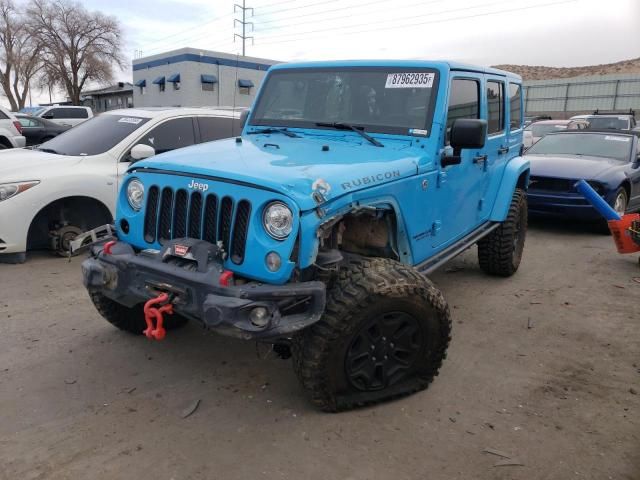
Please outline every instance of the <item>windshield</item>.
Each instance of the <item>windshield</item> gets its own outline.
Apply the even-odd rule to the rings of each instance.
[[[597,116],[593,116],[588,118],[589,125],[591,129],[629,129],[629,119],[625,117],[613,117]]]
[[[543,137],[549,133],[553,132],[567,129],[567,124],[539,124],[533,123],[535,124],[530,125],[527,129],[531,131],[533,137]]]
[[[310,128],[318,128],[317,123],[341,123],[356,126],[368,132],[388,133],[405,135],[412,134],[428,135],[435,98],[434,89],[437,84],[437,72],[425,69],[403,69],[384,68],[317,69],[303,69],[277,70],[270,74],[254,109],[250,124]]]
[[[146,123],[150,119],[133,116],[102,114],[84,122],[74,127],[60,135],[40,145],[38,149],[57,154],[75,156],[96,155],[108,151],[133,132]]]
[[[585,134],[561,133],[546,136],[532,146],[526,154],[554,155],[576,155],[606,157],[625,162],[630,160],[632,141],[632,137],[623,135],[612,135],[591,133]]]
[[[34,116],[37,116],[37,114],[43,111],[45,107],[24,107],[18,111],[18,113],[22,113]]]

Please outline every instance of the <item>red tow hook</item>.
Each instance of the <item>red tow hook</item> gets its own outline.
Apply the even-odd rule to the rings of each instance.
[[[148,339],[163,340],[166,334],[166,330],[163,327],[163,314],[173,314],[173,305],[170,303],[164,303],[169,301],[169,295],[166,293],[162,293],[156,297],[149,300],[145,303],[144,309],[145,319],[147,326],[143,333]],[[157,307],[153,305],[157,304],[165,304]]]

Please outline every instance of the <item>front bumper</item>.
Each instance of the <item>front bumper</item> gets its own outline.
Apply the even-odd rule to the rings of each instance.
[[[83,281],[87,290],[98,291],[110,299],[129,307],[142,303],[162,292],[169,292],[173,298],[174,311],[186,317],[200,322],[206,327],[226,335],[247,339],[267,340],[286,337],[318,321],[323,313],[325,305],[325,284],[317,281],[276,285],[268,285],[250,281],[241,285],[221,286],[220,278],[224,271],[215,245],[200,240],[180,239],[166,244],[161,251],[143,251],[136,253],[130,245],[119,241],[112,247],[111,254],[105,254],[102,245],[92,247],[92,256],[82,263]],[[269,313],[267,325],[259,327],[251,322],[249,315],[255,307],[265,307]],[[189,253],[183,254],[186,246]]]
[[[542,216],[559,217],[564,217],[587,221],[596,221],[602,218],[600,215],[582,195],[578,193],[560,193],[539,191],[530,188],[527,194],[528,206],[529,213]]]

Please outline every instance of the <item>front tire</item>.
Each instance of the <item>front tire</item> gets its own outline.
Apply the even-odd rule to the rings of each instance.
[[[337,280],[329,291],[325,313],[321,320],[294,337],[292,347],[294,370],[313,401],[321,410],[333,412],[375,403],[410,394],[427,388],[436,375],[445,357],[450,338],[451,324],[449,309],[440,291],[426,278],[410,267],[388,259],[358,258],[350,261],[340,272]]]
[[[95,307],[104,319],[119,329],[137,335],[141,335],[146,328],[146,323],[142,304],[130,308],[113,301],[97,291],[90,291],[89,294],[91,300]],[[165,315],[163,327],[167,330],[171,330],[181,327],[187,323],[187,319],[177,314]]]
[[[628,196],[625,188],[621,187],[616,191],[612,207],[620,217],[624,216],[628,205]]]
[[[526,192],[520,188],[515,190],[506,220],[497,228],[478,242],[478,256],[480,268],[487,274],[506,277],[513,275],[518,269],[521,260],[524,247],[528,220],[528,216]]]

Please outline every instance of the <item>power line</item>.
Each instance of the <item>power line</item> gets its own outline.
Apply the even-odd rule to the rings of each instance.
[[[282,12],[302,9],[320,5],[325,5],[329,3],[335,3],[343,0],[327,0],[311,4],[294,7],[277,10],[272,12],[268,12],[263,14],[259,14],[255,15],[256,18],[261,17],[266,15],[270,15]]]
[[[373,5],[384,3],[389,4],[388,0],[376,0],[378,1],[373,1],[366,4],[350,5],[349,6],[326,10],[318,12],[313,12],[292,17],[287,17],[280,19],[264,20],[260,21],[260,25],[280,22],[283,20],[288,20],[320,15],[346,10],[366,7],[367,8]],[[412,6],[422,6],[437,3],[441,3],[448,0],[434,0],[427,2],[421,2],[411,5],[403,6],[404,9]],[[281,28],[284,25],[279,25],[274,27],[261,28],[260,31],[276,29]],[[320,21],[324,21],[342,18],[342,15],[338,17],[328,18],[324,18]],[[380,9],[373,11],[367,11],[364,15],[381,11]],[[304,22],[296,22],[296,24],[312,23],[314,20],[310,21]]]
[[[310,16],[314,16],[326,13],[331,13],[335,11],[340,11],[354,8],[367,7],[377,4],[383,3],[388,4],[388,0],[377,0],[365,5],[358,5],[329,10],[324,12],[316,12],[295,17],[295,19]],[[297,26],[312,23],[317,23],[319,20],[309,20],[307,21],[281,24],[277,26],[264,28],[258,28],[257,33],[270,30],[279,29],[293,25]],[[416,6],[423,6],[437,3],[441,3],[448,0],[435,0],[428,2],[423,2],[425,1],[407,5],[403,5],[403,8],[408,8]],[[327,18],[323,18],[319,21],[325,22],[344,18],[341,14],[340,16]],[[382,12],[389,10],[387,8],[368,11],[363,15],[365,15]],[[262,21],[261,24],[272,23],[279,20],[272,20],[270,21]],[[410,18],[415,18],[415,16],[411,16]],[[470,8],[478,8],[476,7],[467,7]],[[289,18],[284,19],[288,20]]]
[[[533,9],[578,2],[580,0],[563,0],[550,3],[536,5],[502,10],[494,12],[487,12],[470,15],[454,17],[446,19],[421,22],[384,27],[378,27],[374,29],[366,29],[355,31],[342,32],[343,35],[352,35],[360,33],[365,33],[373,31],[388,30],[426,25],[436,23],[445,23],[467,19],[476,18]],[[268,45],[300,41],[300,37],[296,38],[281,40],[273,42],[263,42],[259,45]],[[304,32],[305,38],[311,39],[322,38],[324,36],[309,37],[305,37],[310,33],[326,32],[326,30],[315,30]]]
[[[444,14],[453,13],[469,9],[484,8],[506,3],[511,3],[511,0],[501,0],[497,1],[472,7],[466,7],[454,9],[447,9],[436,12],[431,12],[419,15],[414,15],[390,19],[386,19],[373,22],[365,22],[357,24],[352,24],[327,28],[304,32],[305,34],[312,33],[316,33],[332,31],[348,28],[348,29],[356,27],[365,26],[385,24],[394,21],[408,20],[418,18]],[[295,35],[299,35],[299,33],[284,33],[282,34],[271,35],[267,38],[277,38]]]

